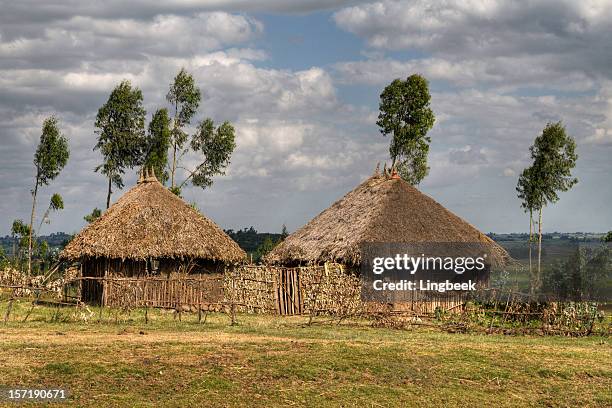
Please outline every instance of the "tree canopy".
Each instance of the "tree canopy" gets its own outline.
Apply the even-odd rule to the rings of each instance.
[[[36,183],[38,186],[47,185],[57,177],[68,161],[70,153],[67,138],[59,131],[58,121],[55,116],[51,116],[43,122],[42,132],[38,146],[35,153],[33,162],[36,169]]]
[[[113,89],[107,101],[98,111],[95,123],[96,131],[98,138],[93,150],[100,150],[103,157],[103,163],[96,167],[95,171],[99,171],[108,178],[107,209],[110,205],[110,200],[113,184],[118,188],[123,188],[123,176],[126,168],[131,168],[143,164],[143,152],[146,147],[145,130],[145,118],[146,112],[143,106],[143,97],[140,89],[132,86],[129,81],[124,80]]]
[[[431,139],[427,134],[434,124],[435,120],[434,114],[430,107],[431,98],[428,82],[423,76],[415,74],[410,76],[404,81],[396,79],[386,86],[380,96],[379,114],[377,124],[382,134],[392,136],[389,149],[390,156],[392,160],[392,166],[396,167],[401,177],[413,185],[418,185],[428,173],[429,169],[427,160]]]
[[[200,163],[179,186],[179,189],[191,180],[192,184],[204,188],[211,186],[215,175],[224,175],[226,167],[229,165],[231,155],[236,146],[235,141],[235,131],[233,126],[227,121],[216,128],[212,119],[208,118],[199,124],[195,134],[193,136],[190,145],[192,151],[196,153]]]
[[[170,120],[167,109],[163,108],[156,111],[152,117],[148,129],[146,154],[144,164],[148,168],[153,168],[158,179],[163,185],[169,178],[167,169],[168,157],[168,150],[170,146],[171,131],[170,130]]]
[[[556,203],[559,199],[558,192],[567,191],[579,181],[572,174],[572,170],[575,166],[577,161],[576,146],[574,139],[566,134],[565,126],[560,122],[546,124],[542,134],[534,139],[534,144],[529,148],[533,162],[532,171],[533,184],[536,191],[540,207],[550,203]]]
[[[188,138],[187,133],[182,129],[185,125],[189,124],[198,109],[201,97],[201,93],[199,89],[196,85],[193,76],[182,67],[179,72],[175,77],[166,96],[167,101],[174,107],[174,117],[172,118],[171,143],[173,149],[172,162],[170,172],[171,188],[175,188],[175,176],[179,158],[183,154],[182,150]]]

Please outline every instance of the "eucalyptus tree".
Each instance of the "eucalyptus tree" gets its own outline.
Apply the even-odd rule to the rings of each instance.
[[[530,153],[533,163],[529,171],[530,188],[534,191],[530,192],[535,198],[533,210],[538,210],[538,263],[536,285],[539,289],[541,281],[542,226],[543,208],[550,203],[556,203],[559,199],[559,192],[569,191],[579,180],[571,174],[576,164],[578,157],[576,153],[576,144],[573,138],[567,135],[565,127],[561,122],[547,124],[540,135],[534,140],[534,144],[530,148]]]
[[[49,185],[60,173],[65,166],[69,158],[69,148],[67,139],[60,131],[57,118],[52,116],[44,120],[41,137],[35,153],[33,162],[35,167],[35,182],[32,191],[32,205],[30,221],[28,233],[28,268],[27,273],[30,277],[32,267],[33,229],[38,190],[39,187]]]
[[[141,165],[143,161],[143,153],[146,145],[145,130],[145,118],[146,112],[143,106],[143,97],[140,89],[132,86],[129,81],[125,80],[114,88],[105,104],[98,110],[95,125],[98,138],[93,150],[100,150],[104,162],[95,168],[95,172],[100,172],[108,178],[108,186],[106,208],[110,206],[113,185],[120,189],[124,186],[122,177],[126,169]]]
[[[427,79],[420,75],[414,73],[404,81],[400,79],[396,79],[386,86],[380,96],[379,112],[377,124],[384,136],[391,135],[392,139],[390,143],[389,151],[393,167],[397,168],[401,177],[413,185],[418,185],[428,173],[429,169],[427,161],[431,139],[427,134],[434,124],[435,116],[430,107],[431,96]]]
[[[170,169],[171,189],[176,188],[176,172],[179,165],[180,158],[187,152],[183,149],[188,139],[188,134],[183,128],[190,123],[198,108],[201,98],[201,93],[199,89],[196,85],[193,76],[182,67],[179,72],[175,77],[166,96],[167,101],[171,104],[174,110],[174,115],[172,119],[171,139],[170,143],[172,147],[172,161]]]
[[[532,295],[535,293],[536,283],[536,277],[533,272],[532,261],[533,227],[533,214],[537,209],[541,207],[541,196],[534,173],[534,167],[526,167],[519,177],[516,188],[523,210],[529,214],[529,238],[528,242],[529,272],[531,278],[530,287],[530,291]]]

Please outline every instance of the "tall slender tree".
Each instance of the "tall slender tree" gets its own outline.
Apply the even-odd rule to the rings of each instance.
[[[528,248],[530,283],[530,293],[534,296],[536,287],[536,277],[533,270],[532,263],[533,226],[533,214],[537,209],[541,207],[541,195],[535,177],[533,166],[524,169],[519,178],[516,189],[518,194],[518,198],[521,199],[521,205],[525,212],[529,213],[529,233]]]
[[[50,184],[60,173],[65,166],[69,158],[69,148],[67,139],[60,131],[57,118],[52,116],[45,120],[43,124],[41,137],[33,161],[35,168],[35,182],[32,191],[32,204],[31,215],[28,234],[28,266],[27,275],[31,276],[32,265],[33,229],[37,197],[39,187]]]
[[[180,158],[186,151],[183,150],[188,138],[187,134],[183,129],[184,126],[188,125],[195,114],[198,108],[201,98],[201,93],[195,83],[194,77],[183,68],[182,67],[171,85],[168,93],[166,96],[167,101],[171,104],[174,110],[174,115],[172,119],[171,141],[172,151],[172,161],[170,169],[171,189],[176,188],[176,172]]]
[[[99,109],[96,119],[95,125],[98,138],[93,150],[100,150],[103,157],[103,163],[96,167],[95,171],[104,174],[108,179],[108,186],[106,208],[110,206],[113,185],[120,189],[124,186],[122,177],[126,168],[131,168],[143,164],[143,154],[146,145],[145,130],[145,118],[146,112],[143,106],[143,97],[140,89],[132,86],[129,81],[125,80],[114,88],[105,104]]]
[[[560,199],[557,193],[567,191],[579,181],[571,173],[576,164],[578,157],[575,151],[576,147],[574,139],[567,135],[565,127],[561,122],[547,124],[540,135],[534,140],[534,144],[530,148],[530,152],[533,163],[530,172],[531,183],[536,193],[536,208],[538,212],[538,261],[536,286],[539,290],[541,283],[542,228],[543,211],[543,207]]]
[[[427,134],[434,124],[435,116],[430,107],[431,98],[428,82],[423,76],[416,74],[410,76],[404,81],[396,79],[386,86],[380,96],[379,114],[377,123],[383,135],[392,135],[389,151],[393,167],[397,168],[401,177],[413,185],[418,185],[428,173],[429,169],[427,160],[431,139]]]

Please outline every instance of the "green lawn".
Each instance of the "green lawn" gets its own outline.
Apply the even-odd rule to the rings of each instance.
[[[56,320],[72,319],[72,322],[50,322],[55,310],[38,305],[26,323],[20,322],[29,306],[25,301],[16,304],[9,324],[0,323],[0,387],[63,387],[69,389],[71,405],[104,407],[123,406],[383,406],[608,406],[612,406],[612,348],[608,338],[596,337],[582,338],[511,336],[472,334],[451,334],[429,329],[400,330],[373,328],[364,323],[305,326],[306,318],[281,318],[238,314],[238,325],[230,326],[227,315],[210,315],[205,324],[198,324],[196,316],[185,314],[181,323],[169,313],[150,312],[150,324],[144,324],[141,311],[120,317],[116,325],[112,315],[103,315],[104,323],[97,323],[97,310],[76,315],[70,310],[62,310]],[[0,306],[1,319],[6,306],[4,301]]]

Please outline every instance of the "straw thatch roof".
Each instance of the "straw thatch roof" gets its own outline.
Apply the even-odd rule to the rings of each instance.
[[[240,261],[246,258],[245,252],[215,223],[201,214],[163,186],[153,175],[146,177],[141,177],[138,184],[125,194],[98,219],[85,228],[65,247],[60,256],[65,259],[73,260],[83,257],[99,257],[140,260],[150,258],[193,258],[230,263]]]
[[[359,265],[361,260],[360,244],[378,242],[412,243],[433,242],[464,242],[484,244],[490,247],[496,263],[504,263],[509,257],[505,250],[498,245],[490,238],[431,198],[398,177],[389,177],[382,174],[371,177],[284,240],[264,259],[268,262],[285,264],[306,263],[338,262],[350,265]]]

